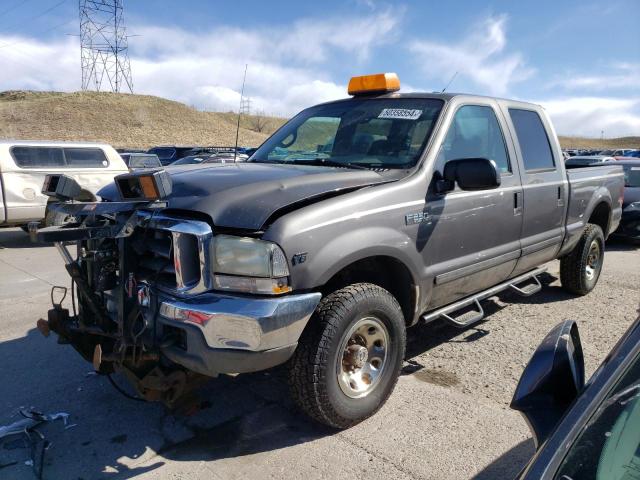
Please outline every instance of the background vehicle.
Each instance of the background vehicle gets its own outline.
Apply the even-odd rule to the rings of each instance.
[[[624,157],[640,158],[640,150],[632,150],[634,151],[627,152]]]
[[[75,179],[82,186],[82,195],[80,199],[88,201],[95,200],[97,191],[113,181],[114,176],[128,172],[125,162],[110,145],[95,143],[80,143],[33,141],[22,141],[2,140],[0,144],[0,225],[25,225],[31,221],[39,221],[45,218],[49,198],[41,193],[42,185],[46,175],[52,173],[63,173]]]
[[[120,154],[128,168],[132,170],[147,168],[152,168],[163,167],[157,155],[153,154],[142,153],[132,152],[125,152]]]
[[[638,318],[612,350],[585,386],[584,362],[577,324],[571,321],[562,322],[551,331],[539,346],[523,373],[510,406],[522,412],[530,426],[538,451],[519,475],[518,479],[577,479],[620,480],[637,478],[640,467],[640,318]]]
[[[75,261],[69,252],[63,256],[79,287],[80,319],[52,310],[43,330],[52,329],[64,337],[102,372],[125,370],[142,395],[171,402],[179,393],[172,379],[197,374],[241,373],[266,369],[288,361],[291,392],[298,405],[314,419],[337,428],[346,428],[373,414],[385,402],[396,384],[405,352],[406,327],[440,318],[462,328],[484,319],[482,300],[508,288],[528,297],[543,288],[537,278],[545,262],[559,257],[563,288],[581,296],[595,288],[603,264],[605,238],[617,227],[621,213],[623,178],[621,166],[588,167],[566,172],[554,129],[542,107],[523,102],[457,94],[394,93],[400,86],[395,74],[353,78],[348,89],[354,97],[315,106],[301,112],[263,143],[247,162],[217,166],[174,167],[163,172],[130,174],[99,192],[107,202],[89,207],[76,203],[62,203],[57,209],[85,222],[72,231],[63,227],[34,232],[36,239],[57,241],[75,234],[82,252],[92,252]]]
[[[624,156],[628,153],[630,153],[634,151],[634,149],[610,149],[606,150],[602,150],[599,155],[610,156]]]
[[[622,217],[618,229],[614,232],[616,236],[638,241],[640,241],[640,159],[636,160],[631,158],[626,160],[619,160],[614,163],[617,165],[621,165],[624,170],[625,185],[624,196],[622,207]]]
[[[196,147],[192,146],[161,145],[152,148],[147,151],[147,153],[157,155],[163,166],[169,165],[176,160],[188,155],[193,154]]]
[[[595,165],[604,162],[615,161],[615,158],[609,156],[597,155],[591,156],[575,156],[571,157],[565,161],[566,168],[574,168],[587,166],[591,165]]]
[[[246,161],[248,157],[246,154],[239,153],[235,155],[232,153],[200,153],[195,155],[190,155],[177,160],[169,165],[171,166],[190,165],[197,164],[220,163],[229,163]]]

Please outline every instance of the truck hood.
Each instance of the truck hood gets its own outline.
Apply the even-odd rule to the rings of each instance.
[[[259,230],[270,217],[281,209],[321,198],[388,181],[390,181],[375,171],[296,165],[245,163],[234,164],[190,165],[166,168],[173,182],[172,194],[167,199],[169,209],[196,211],[210,216],[215,226],[254,230]],[[98,192],[99,196],[106,200],[113,201],[121,201],[116,185],[112,183]]]

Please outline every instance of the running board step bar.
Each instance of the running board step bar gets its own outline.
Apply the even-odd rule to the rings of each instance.
[[[537,276],[546,271],[547,267],[540,267],[512,279],[506,281],[488,289],[426,314],[421,317],[423,321],[427,323],[435,320],[441,318],[460,328],[464,328],[478,322],[484,318],[485,313],[480,303],[480,301],[495,295],[507,289],[511,289],[523,296],[529,296],[540,291],[542,286]],[[461,309],[466,311],[457,316],[453,315]],[[471,305],[475,305],[475,310],[468,310]],[[532,279],[535,283],[529,283]],[[518,286],[524,284],[524,286]]]
[[[532,280],[536,283],[527,283],[527,281],[523,282],[525,283],[521,288],[515,283],[510,283],[510,288],[520,295],[526,297],[530,296],[542,290],[542,285],[537,277],[538,276],[533,276],[528,280]]]

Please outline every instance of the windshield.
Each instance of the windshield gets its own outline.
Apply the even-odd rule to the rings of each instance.
[[[151,149],[146,153],[152,154],[156,154],[159,158],[161,160],[167,160],[173,158],[173,157],[175,153],[175,149],[170,147],[155,147]]]
[[[599,406],[569,450],[554,478],[558,480],[576,480],[583,479],[606,480],[631,480],[640,478],[640,357],[636,357],[608,396]]]
[[[160,167],[161,165],[159,158],[155,155],[131,155],[129,161],[129,167],[134,168],[147,168]]]
[[[252,157],[251,161],[261,163],[305,163],[356,168],[410,168],[416,164],[427,143],[444,102],[437,99],[403,98],[373,98],[352,100],[313,107],[303,111],[286,124],[262,145]]]
[[[640,166],[624,166],[624,170],[625,184],[626,187],[640,187]]]

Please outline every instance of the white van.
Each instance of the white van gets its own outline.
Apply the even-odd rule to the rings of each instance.
[[[82,186],[82,200],[97,200],[96,192],[112,181],[115,176],[128,172],[128,168],[121,157],[110,145],[97,143],[85,143],[0,140],[0,226],[23,226],[32,221],[44,220],[46,213],[46,208],[49,198],[40,192],[46,175],[52,173],[63,173],[75,179]]]

